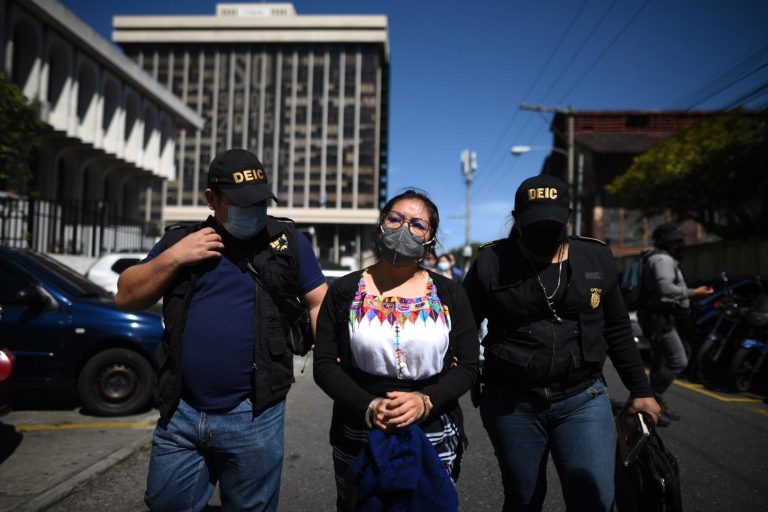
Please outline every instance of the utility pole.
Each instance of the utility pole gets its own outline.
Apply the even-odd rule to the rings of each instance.
[[[538,112],[560,113],[566,115],[567,125],[567,132],[565,137],[567,146],[567,182],[569,190],[570,200],[570,207],[573,212],[576,198],[575,182],[574,175],[575,163],[574,124],[574,111],[572,107],[565,108],[561,107],[547,107],[539,105],[529,105],[525,103],[521,103],[519,109]],[[574,234],[574,226],[572,222],[569,226],[569,234]],[[580,230],[580,227],[576,229]]]
[[[466,225],[465,232],[465,255],[470,245],[471,210],[471,187],[477,168],[477,152],[464,149],[461,153],[461,170],[465,179],[466,189],[466,216],[465,221]]]

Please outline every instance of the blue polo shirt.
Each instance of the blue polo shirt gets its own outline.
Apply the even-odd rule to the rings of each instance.
[[[214,268],[199,277],[188,312],[187,320],[182,337],[182,398],[198,410],[209,412],[231,409],[250,395],[252,384],[251,376],[255,335],[255,280],[246,272],[242,271],[230,257],[226,249]],[[309,242],[301,232],[297,231],[300,263],[299,276],[299,294],[303,295],[326,282]],[[144,261],[149,261],[161,252],[157,244]]]

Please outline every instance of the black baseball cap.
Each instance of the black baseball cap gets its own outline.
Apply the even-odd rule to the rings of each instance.
[[[570,199],[567,185],[556,177],[545,175],[539,175],[527,179],[522,182],[515,193],[515,199],[514,216],[521,227],[525,227],[535,222],[542,221],[552,221],[567,224],[570,214]]]
[[[241,206],[251,206],[268,199],[278,200],[270,188],[267,175],[262,164],[255,155],[245,149],[231,149],[218,154],[209,165],[207,185],[211,188],[221,190],[234,205]]]
[[[652,236],[656,243],[662,243],[678,241],[685,239],[685,235],[680,226],[673,222],[667,222],[662,224],[661,224],[654,229]]]

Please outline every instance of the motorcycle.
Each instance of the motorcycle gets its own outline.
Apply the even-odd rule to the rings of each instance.
[[[744,321],[750,328],[747,336],[740,341],[737,349],[730,363],[729,374],[730,383],[735,390],[745,392],[750,390],[763,367],[768,351],[768,304],[768,294],[762,294],[752,301],[749,308],[743,312]]]
[[[754,294],[756,290],[762,290],[762,285],[759,279],[747,278],[732,283],[726,272],[721,272],[721,278],[723,285],[719,291],[709,297],[699,300],[696,307],[697,311],[694,322],[694,329],[705,333],[703,341],[696,350],[689,366],[688,373],[696,381],[703,382],[710,378],[729,362],[736,349],[735,345],[742,333],[744,304],[748,302],[747,296]]]

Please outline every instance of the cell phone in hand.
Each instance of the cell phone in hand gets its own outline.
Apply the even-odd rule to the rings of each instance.
[[[630,414],[625,407],[616,419],[618,442],[621,458],[625,467],[630,465],[635,461],[645,445],[650,435],[650,430],[647,422],[650,420],[641,412]]]

